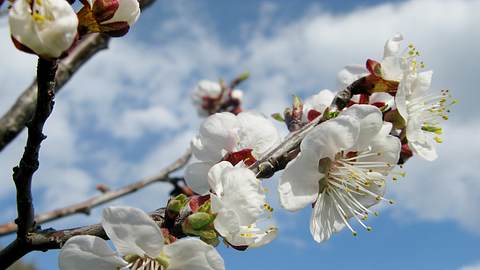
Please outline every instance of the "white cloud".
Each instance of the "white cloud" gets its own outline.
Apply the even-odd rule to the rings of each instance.
[[[480,163],[477,157],[480,150],[480,144],[475,143],[480,130],[480,122],[450,125],[446,128],[445,142],[439,146],[439,159],[434,162],[428,162],[417,159],[412,160],[406,165],[407,177],[395,184],[391,185],[393,195],[399,200],[395,214],[398,218],[409,220],[412,214],[421,219],[434,221],[453,220],[469,230],[480,233],[480,216],[474,213],[480,213],[480,183],[477,170]]]
[[[475,263],[477,264],[467,265],[462,267],[458,270],[480,270],[480,263]]]

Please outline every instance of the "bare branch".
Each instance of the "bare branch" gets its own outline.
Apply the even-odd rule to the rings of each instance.
[[[82,202],[40,214],[35,217],[35,222],[37,225],[69,216],[80,213],[89,214],[91,209],[137,191],[157,182],[169,182],[175,180],[169,177],[170,174],[182,168],[187,163],[191,156],[191,150],[189,149],[179,158],[171,164],[159,172],[157,175],[145,178],[115,190],[108,191],[100,195],[95,196]],[[17,230],[16,224],[14,222],[0,225],[0,236],[11,234]]]
[[[53,108],[54,100],[55,73],[57,68],[56,60],[46,60],[39,57],[37,70],[38,84],[38,96],[36,108],[33,118],[28,124],[28,137],[24,153],[18,166],[14,168],[13,180],[14,180],[17,192],[17,206],[18,218],[15,220],[18,226],[17,237],[24,238],[27,233],[32,230],[34,223],[34,211],[32,201],[31,188],[32,176],[39,166],[38,160],[41,143],[46,137],[43,133],[43,127]]]
[[[41,143],[46,137],[43,133],[43,126],[53,110],[54,100],[55,74],[57,67],[57,61],[39,58],[37,70],[38,86],[38,97],[34,116],[28,124],[28,136],[27,141],[23,155],[18,166],[13,169],[13,179],[16,187],[17,195],[17,211],[18,217],[15,221],[18,228],[17,233],[17,237],[6,249],[11,250],[12,254],[2,252],[0,259],[0,269],[4,269],[23,256],[28,249],[28,243],[27,236],[34,228],[34,212],[33,201],[31,191],[32,177],[39,166],[39,152]],[[11,258],[17,256],[21,256],[12,261]]]

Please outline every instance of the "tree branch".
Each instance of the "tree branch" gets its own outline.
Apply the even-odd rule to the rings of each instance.
[[[37,225],[69,216],[80,213],[89,214],[91,209],[137,191],[157,182],[168,182],[173,179],[168,175],[182,168],[187,163],[191,156],[191,150],[189,149],[179,158],[171,164],[159,172],[157,175],[145,178],[138,181],[112,191],[108,191],[100,195],[95,196],[79,203],[40,214],[35,217],[35,224]],[[11,234],[17,230],[16,224],[12,222],[0,225],[0,236]]]
[[[46,137],[43,133],[43,127],[53,108],[54,100],[55,73],[57,68],[56,60],[46,60],[39,57],[37,70],[38,84],[38,96],[36,108],[32,121],[27,124],[28,128],[28,137],[24,153],[18,166],[14,168],[13,178],[17,192],[17,206],[18,218],[15,220],[18,226],[17,237],[24,238],[27,233],[32,230],[34,223],[34,211],[32,201],[31,188],[32,176],[39,166],[38,160],[41,143]]]
[[[79,235],[92,235],[108,240],[108,237],[100,224],[91,225],[70,229],[60,230],[56,231],[51,229],[37,232],[30,233],[27,237],[27,245],[17,239],[0,252],[0,269],[5,269],[26,254],[32,251],[47,251],[53,249],[60,249],[66,241],[72,237]],[[164,208],[160,208],[149,214],[155,222],[156,221],[159,226],[162,226],[164,219]]]
[[[55,77],[56,85],[54,93],[59,92],[62,88],[84,64],[99,52],[108,48],[110,37],[106,35],[94,33],[88,35],[83,38],[79,42],[66,58],[62,59],[58,64],[58,69]],[[4,149],[7,145],[17,137],[23,129],[27,121],[31,119],[35,109],[37,86],[37,82],[35,78],[32,83],[18,98],[15,103],[0,119],[0,151]],[[142,11],[156,0],[139,0]]]
[[[299,152],[299,146],[304,137],[317,125],[329,119],[329,115],[332,113],[337,113],[346,107],[353,95],[363,93],[367,90],[364,83],[366,77],[363,77],[354,82],[345,89],[337,93],[332,102],[328,110],[326,110],[322,116],[314,119],[314,120],[295,131],[290,133],[277,147],[268,152],[249,167],[259,178],[270,178],[276,172],[285,168],[289,161],[295,158]]]
[[[4,269],[21,257],[28,251],[29,244],[27,239],[28,235],[34,228],[34,209],[31,191],[32,177],[39,166],[39,152],[41,143],[46,137],[43,133],[43,127],[50,114],[53,109],[54,101],[55,74],[57,67],[57,61],[39,58],[37,67],[38,89],[38,97],[34,116],[28,124],[28,136],[27,141],[23,155],[18,166],[13,168],[13,178],[17,192],[17,211],[18,217],[15,221],[18,228],[17,233],[17,237],[6,249],[11,251],[11,254],[7,252],[2,251],[0,259],[0,269]],[[21,256],[16,259],[12,261],[14,256]]]

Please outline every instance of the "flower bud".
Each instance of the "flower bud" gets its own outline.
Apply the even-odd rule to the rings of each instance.
[[[167,205],[167,210],[178,214],[181,210],[187,204],[188,198],[183,194],[181,194],[177,196],[169,201]]]
[[[194,230],[199,230],[203,228],[209,224],[213,221],[213,216],[207,213],[203,212],[198,212],[192,214],[187,218],[190,225]]]
[[[73,9],[67,1],[63,0],[16,0],[9,11],[9,22],[12,39],[16,47],[24,52],[33,53],[45,58],[50,59],[59,57],[72,46],[76,38],[77,34],[78,19]]]
[[[83,32],[101,32],[109,35],[115,37],[123,36],[128,32],[130,28],[137,20],[140,14],[139,4],[137,0],[83,0],[84,6],[78,13],[81,28]]]

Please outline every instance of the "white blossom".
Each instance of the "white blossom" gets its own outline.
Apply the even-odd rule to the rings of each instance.
[[[211,198],[211,206],[212,212],[216,214],[214,225],[217,232],[226,239],[228,243],[236,247],[258,247],[266,244],[270,242],[276,237],[277,229],[273,227],[263,230],[257,227],[256,223],[270,213],[272,209],[266,202],[264,191],[259,181],[250,169],[239,167],[235,167],[229,162],[223,161],[213,166],[208,173],[208,177],[209,183],[212,189]]]
[[[280,136],[276,128],[271,121],[264,116],[254,112],[243,112],[237,115],[227,112],[213,114],[203,122],[200,128],[199,133],[192,141],[191,145],[193,154],[198,161],[187,166],[185,176],[188,185],[196,192],[200,194],[208,193],[210,189],[208,182],[207,175],[210,168],[215,164],[223,160],[236,164],[241,161],[248,165],[252,163],[279,143]]]
[[[198,114],[201,116],[209,116],[215,108],[215,106],[224,100],[227,93],[222,93],[222,88],[219,82],[212,81],[206,80],[200,80],[197,84],[192,94],[192,101],[197,110]],[[231,93],[231,98],[241,102],[243,98],[243,91],[238,89],[233,89]]]
[[[116,37],[125,35],[133,24],[137,21],[140,15],[140,7],[137,0],[117,0],[113,1],[107,0],[86,0],[82,2],[86,5],[79,11],[78,16],[80,20],[81,29],[90,32],[101,32]]]
[[[282,206],[288,210],[295,211],[314,203],[310,226],[311,234],[318,243],[328,239],[335,232],[339,231],[346,226],[356,235],[355,231],[348,220],[353,217],[368,230],[372,229],[365,225],[361,219],[366,219],[371,212],[369,208],[382,200],[388,200],[384,198],[386,176],[398,161],[401,145],[399,139],[388,134],[392,127],[390,123],[383,123],[382,114],[378,108],[370,105],[353,105],[335,118],[319,125],[306,136],[300,145],[301,153],[287,165],[281,177],[278,189]]]
[[[103,210],[102,227],[117,249],[119,254],[110,249],[106,241],[98,237],[85,235],[72,237],[63,246],[59,256],[59,267],[63,270],[101,270],[134,269],[157,270],[161,269],[176,270],[224,270],[224,261],[214,248],[197,239],[181,239],[165,246],[163,234],[157,224],[145,213],[139,209],[128,207],[110,207]]]
[[[435,142],[439,143],[443,142],[440,136],[442,133],[441,122],[448,119],[449,107],[457,101],[449,101],[450,95],[447,90],[443,91],[437,95],[428,93],[430,86],[433,73],[432,70],[418,73],[412,73],[406,76],[400,83],[395,99],[397,110],[404,120],[406,125],[406,136],[408,145],[412,152],[429,161],[435,160],[437,157],[435,146]]]
[[[9,11],[9,23],[12,37],[17,47],[22,50],[27,51],[31,51],[45,58],[58,58],[67,50],[71,47],[76,38],[78,22],[77,16],[69,3],[64,0],[16,0]]]
[[[303,121],[311,121],[317,117],[323,114],[326,108],[330,106],[336,94],[327,89],[325,89],[320,91],[316,94],[306,99],[303,105]]]
[[[381,62],[381,72],[382,78],[386,80],[399,81],[402,79],[406,66],[404,64],[402,58],[407,52],[400,53],[400,45],[404,37],[400,34],[396,34],[391,38],[387,40],[385,44],[383,58]],[[340,89],[344,89],[350,85],[350,84],[359,79],[370,74],[364,65],[353,64],[355,65],[349,65],[343,68],[337,75],[337,83]]]

